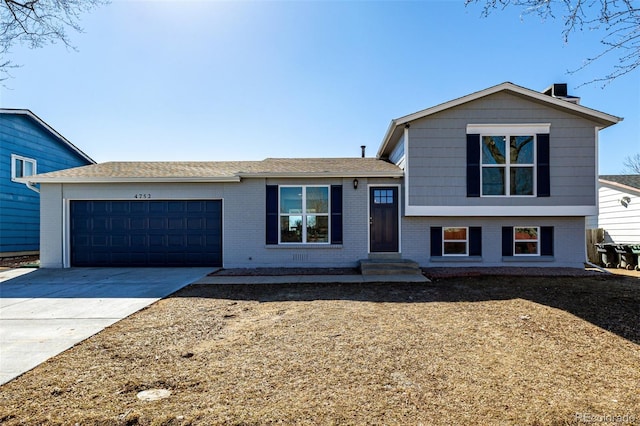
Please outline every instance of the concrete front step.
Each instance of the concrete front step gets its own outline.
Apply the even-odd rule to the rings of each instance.
[[[417,262],[406,259],[390,259],[386,260],[378,259],[364,259],[359,261],[361,273],[363,275],[422,275],[422,272]]]

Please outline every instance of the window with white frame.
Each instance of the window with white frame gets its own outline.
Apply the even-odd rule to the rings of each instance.
[[[535,256],[540,255],[540,227],[514,227],[514,247],[513,252],[514,256]]]
[[[504,134],[506,135],[481,135],[481,165],[482,169],[481,180],[482,196],[535,196],[535,149],[536,139],[535,135]]]
[[[306,244],[329,243],[329,214],[330,210],[329,201],[329,186],[279,186],[279,205],[280,243],[302,243]]]
[[[28,177],[36,174],[36,161],[37,160],[13,154],[11,156],[11,179],[14,180],[18,178]]]
[[[442,227],[442,256],[468,256],[468,228],[464,227]]]

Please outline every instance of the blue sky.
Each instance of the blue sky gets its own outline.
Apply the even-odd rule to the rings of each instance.
[[[512,8],[481,18],[481,5],[465,7],[463,0],[410,2],[324,1],[293,2],[135,1],[116,0],[83,17],[84,34],[71,34],[78,52],[54,45],[35,50],[15,46],[11,59],[20,65],[0,90],[0,107],[30,109],[98,162],[121,160],[139,161],[204,160],[258,160],[268,157],[347,157],[360,155],[360,145],[367,145],[367,156],[375,155],[390,120],[507,81],[539,91],[558,81],[568,83],[571,95],[580,96],[585,106],[623,117],[624,121],[600,133],[600,174],[619,174],[625,156],[640,152],[640,70],[614,81],[603,89],[600,84],[577,86],[603,75],[615,64],[615,57],[606,58],[572,75],[566,71],[579,68],[585,59],[601,51],[599,30],[574,33],[567,44],[561,39],[562,19],[545,21]]]

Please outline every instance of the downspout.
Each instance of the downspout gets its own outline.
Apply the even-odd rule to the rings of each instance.
[[[614,274],[600,266],[590,262],[587,258],[584,263],[589,266],[596,269],[604,273],[610,274]]]
[[[595,127],[595,188],[596,217],[600,216],[599,215],[599,135],[600,127]],[[588,256],[586,249],[586,244],[587,240],[585,231],[585,259],[584,263],[589,266],[596,269],[604,273],[613,274],[613,273],[589,261]]]
[[[25,186],[31,190],[39,194],[40,194],[40,192],[39,188],[36,187],[34,183],[27,181],[26,183],[25,181]]]

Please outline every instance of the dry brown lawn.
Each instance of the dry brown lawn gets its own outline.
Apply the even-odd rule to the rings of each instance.
[[[5,424],[160,425],[210,424],[260,425],[265,424],[492,424],[519,425],[640,424],[640,279],[622,277],[475,277],[439,279],[429,284],[337,285],[191,286],[122,321],[0,388],[0,422]],[[171,390],[171,397],[151,403],[136,398],[139,391],[158,388]]]

